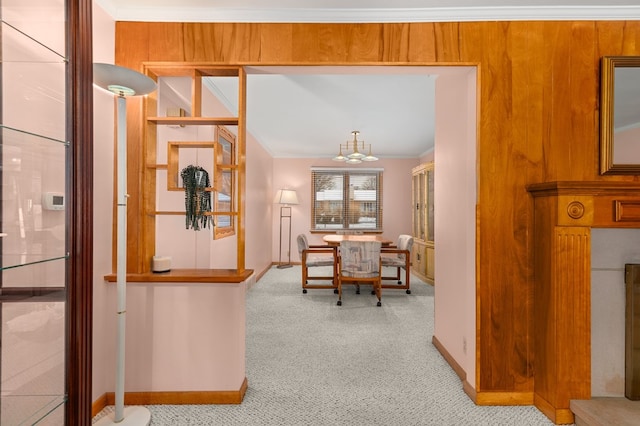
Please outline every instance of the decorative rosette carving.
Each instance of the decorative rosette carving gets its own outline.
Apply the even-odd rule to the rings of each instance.
[[[584,205],[580,202],[578,201],[574,201],[570,203],[569,202],[567,209],[567,213],[571,218],[575,219],[579,219],[584,215],[585,209]]]

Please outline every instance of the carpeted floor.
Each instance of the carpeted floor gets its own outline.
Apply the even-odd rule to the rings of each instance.
[[[404,290],[383,290],[382,307],[376,307],[376,298],[370,294],[370,287],[363,286],[362,294],[356,295],[353,287],[347,287],[343,295],[343,307],[336,306],[337,295],[331,290],[311,290],[303,295],[300,285],[300,266],[287,269],[272,268],[249,291],[247,297],[247,375],[249,387],[241,405],[207,405],[149,406],[153,425],[434,425],[442,426],[452,425],[552,425],[550,421],[534,407],[481,407],[474,404],[463,391],[461,382],[431,343],[434,317],[433,288],[412,276],[412,294],[407,295]],[[107,407],[95,419],[113,411],[113,407]]]

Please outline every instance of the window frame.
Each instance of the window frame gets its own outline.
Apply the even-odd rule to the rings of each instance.
[[[311,203],[310,226],[311,232],[344,232],[383,233],[383,168],[327,168],[313,167],[311,171]],[[319,200],[318,195],[320,191],[316,190],[316,186],[321,180],[321,176],[333,176],[342,180],[341,198],[335,200],[329,199]],[[351,184],[355,177],[362,177],[375,178],[375,199],[354,200],[351,196]],[[361,226],[349,226],[354,224],[349,218],[359,214],[359,221],[363,216],[361,212],[368,214],[372,212],[375,219],[373,228]],[[330,219],[319,220],[319,216],[325,216],[326,204],[333,204],[333,210],[338,210],[339,214],[332,214]],[[335,217],[339,217],[340,226],[335,226]],[[325,201],[325,207],[321,210],[319,204]],[[357,204],[357,211],[352,207]],[[371,196],[370,192],[364,196]]]

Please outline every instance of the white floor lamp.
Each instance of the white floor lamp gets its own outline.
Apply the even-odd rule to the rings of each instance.
[[[287,268],[292,267],[291,260],[291,225],[292,211],[290,205],[298,204],[297,194],[295,190],[283,189],[277,191],[275,202],[281,205],[280,210],[280,217],[279,260],[277,268]],[[285,264],[282,263],[282,224],[284,219],[288,219],[288,262]]]
[[[126,97],[145,95],[152,92],[156,89],[156,84],[151,78],[132,70],[111,64],[97,63],[93,65],[94,85],[113,93],[117,96],[117,260],[116,264],[117,274],[117,344],[116,367],[115,404],[115,413],[101,418],[96,425],[148,425],[150,421],[150,412],[146,407],[138,406],[130,406],[124,409],[124,376],[125,344],[126,306],[126,265],[127,253],[126,228],[127,206],[127,162],[126,155],[127,141],[126,118]]]

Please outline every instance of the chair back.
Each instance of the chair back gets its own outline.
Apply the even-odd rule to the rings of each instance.
[[[410,235],[403,234],[399,236],[397,246],[399,250],[406,250],[410,252],[411,252],[414,240],[412,236]],[[399,253],[398,256],[400,259],[405,260],[405,254],[403,253]]]
[[[380,261],[381,243],[378,241],[342,241],[340,244],[340,274],[347,277],[360,278],[370,278],[380,276]]]
[[[305,250],[309,249],[309,245],[308,240],[305,234],[299,234],[297,238],[297,242],[298,252],[301,259],[302,259],[302,254],[303,250]]]

